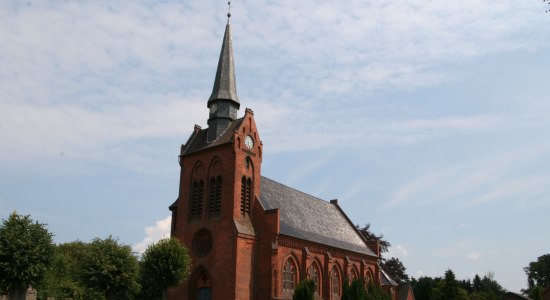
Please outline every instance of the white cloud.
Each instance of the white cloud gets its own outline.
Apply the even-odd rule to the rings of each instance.
[[[166,218],[161,220],[156,221],[155,226],[150,226],[145,229],[146,236],[142,241],[134,245],[132,249],[140,255],[145,251],[148,246],[155,243],[161,239],[166,238],[170,236],[171,222],[171,215]]]
[[[481,257],[484,253],[482,252],[470,252],[466,257],[466,259],[473,261],[479,261]]]
[[[406,257],[409,255],[409,251],[403,246],[399,244],[398,245],[390,247],[387,254],[385,255],[388,257],[398,257],[396,258],[402,257],[400,258]]]

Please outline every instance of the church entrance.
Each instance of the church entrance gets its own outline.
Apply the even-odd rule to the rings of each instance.
[[[207,287],[202,287],[204,288],[199,288],[197,292],[197,300],[211,300],[211,289]]]
[[[212,292],[211,279],[209,273],[203,266],[198,266],[193,272],[189,282],[190,286],[189,287],[190,295],[189,299],[198,300],[212,300]]]

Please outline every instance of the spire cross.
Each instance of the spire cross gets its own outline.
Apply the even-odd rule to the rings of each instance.
[[[228,20],[229,22],[229,18],[231,17],[231,3],[229,0],[228,5],[228,12],[227,14]]]

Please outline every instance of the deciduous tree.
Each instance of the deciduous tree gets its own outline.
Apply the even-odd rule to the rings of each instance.
[[[191,259],[186,248],[175,238],[171,238],[161,240],[154,244],[149,246],[145,251],[140,262],[140,274],[142,289],[142,299],[156,299],[165,298],[167,288],[178,284],[184,280],[189,276],[191,264]]]
[[[524,270],[526,272],[528,284],[528,288],[522,291],[527,294],[533,298],[537,297],[539,293],[538,291],[547,287],[550,286],[550,254],[546,254],[538,257],[537,261],[531,262],[530,261],[529,266],[525,267]]]
[[[54,246],[52,240],[52,234],[48,232],[45,225],[32,220],[29,215],[23,216],[13,212],[7,220],[4,220],[0,228],[0,289],[8,292],[11,300],[24,299],[26,291],[29,286],[37,286],[43,279],[45,273],[51,262],[54,250]]]
[[[132,299],[140,292],[140,286],[138,282],[138,260],[133,254],[130,246],[119,244],[118,241],[110,236],[106,239],[102,239],[96,238],[89,244],[89,248],[82,260],[80,275],[82,281],[87,287],[104,295],[108,300],[119,299]]]

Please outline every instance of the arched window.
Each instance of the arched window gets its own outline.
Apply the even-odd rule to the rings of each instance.
[[[351,284],[354,280],[358,279],[357,271],[353,267],[350,269],[349,278],[349,283]]]
[[[251,179],[252,178],[243,176],[242,178],[241,185],[241,215],[244,216],[249,216],[250,214],[251,201],[252,195],[251,196],[252,183]]]
[[[338,267],[334,266],[332,267],[330,280],[331,284],[331,299],[334,300],[339,300],[341,291],[340,290],[341,285],[340,281],[341,281],[340,273],[337,268]]]
[[[215,179],[213,176],[210,180],[209,199],[208,217],[216,216],[219,216],[221,212],[221,198],[222,180],[221,176],[217,176]]]
[[[200,219],[202,215],[203,205],[204,187],[204,183],[201,179],[200,181],[194,181],[192,185],[191,197],[190,214],[190,218],[193,219]]]
[[[293,293],[296,285],[297,277],[296,267],[292,259],[290,257],[285,263],[283,267],[282,278],[282,284],[283,292],[292,293]]]
[[[321,278],[320,269],[316,263],[315,262],[311,264],[310,270],[309,277],[314,283],[314,294],[317,296],[321,295],[321,282]]]

